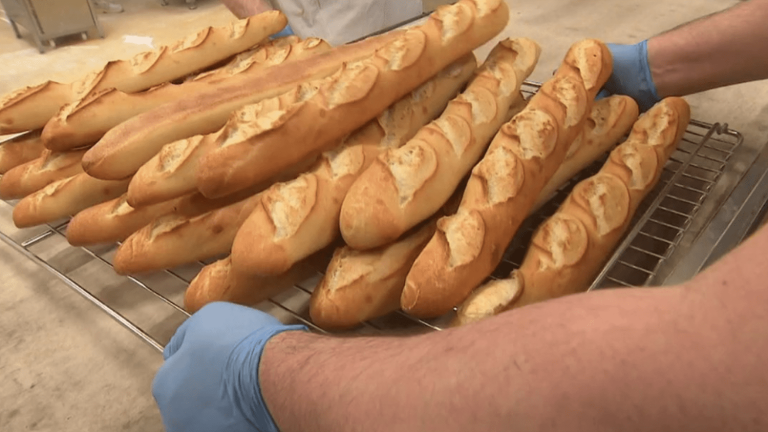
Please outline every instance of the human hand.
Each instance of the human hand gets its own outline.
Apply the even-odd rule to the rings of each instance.
[[[660,100],[656,87],[653,81],[648,61],[647,48],[647,41],[633,45],[607,44],[613,56],[613,72],[599,94],[598,99],[614,94],[621,94],[630,96],[637,102],[642,112],[648,110]]]
[[[248,307],[222,302],[215,302],[205,306],[181,325],[164,350],[165,362],[158,372],[153,382],[152,391],[161,413],[166,432],[244,432],[248,431],[277,432],[277,427],[261,394],[259,382],[259,364],[264,347],[271,337],[285,331],[307,329],[300,325],[286,326],[268,314]]]

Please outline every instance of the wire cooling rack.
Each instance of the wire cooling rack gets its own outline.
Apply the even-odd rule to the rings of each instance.
[[[216,260],[192,263],[182,267],[140,276],[119,276],[110,268],[117,245],[79,248],[70,246],[65,237],[68,219],[47,226],[16,230],[9,221],[12,202],[7,202],[0,212],[0,239],[56,277],[147,343],[159,350],[163,348],[175,330],[188,316],[181,306],[184,292],[189,283],[203,267]],[[665,166],[660,182],[644,201],[636,214],[629,232],[593,284],[591,288],[642,286],[649,282],[660,265],[672,257],[683,235],[725,170],[732,155],[743,140],[741,135],[724,125],[692,121],[680,145]],[[254,307],[272,314],[285,323],[303,323],[318,332],[325,332],[310,321],[307,305],[312,291],[319,281],[331,255],[330,247],[291,269],[297,282],[284,291]],[[605,159],[605,155],[562,186],[539,211],[527,219],[510,245],[501,263],[491,277],[505,277],[521,263],[534,229],[545,219],[555,212],[575,184],[597,172]],[[442,329],[450,316],[432,320],[420,320],[399,311],[365,323],[354,332],[366,334],[399,334]],[[528,97],[536,91],[538,83],[526,83],[524,90]]]

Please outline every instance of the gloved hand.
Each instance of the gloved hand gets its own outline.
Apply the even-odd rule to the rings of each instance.
[[[207,305],[182,324],[164,350],[165,362],[158,372],[153,382],[152,391],[161,413],[166,432],[243,432],[247,431],[278,432],[277,427],[262,397],[259,382],[259,364],[264,347],[270,338],[284,331],[307,329],[300,325],[286,326],[268,314],[248,307],[222,302],[216,302]]]
[[[614,61],[612,74],[599,94],[598,99],[614,94],[621,94],[630,96],[637,102],[642,112],[648,110],[660,100],[653,80],[648,62],[647,47],[647,40],[634,45],[608,44]]]
[[[289,23],[283,30],[270,36],[270,39],[274,39],[282,37],[286,37],[289,36],[294,35],[294,33]]]

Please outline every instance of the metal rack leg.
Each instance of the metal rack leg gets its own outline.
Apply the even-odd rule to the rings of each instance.
[[[21,35],[20,33],[17,25],[13,20],[9,19],[9,22],[12,28],[17,39],[21,39]]]

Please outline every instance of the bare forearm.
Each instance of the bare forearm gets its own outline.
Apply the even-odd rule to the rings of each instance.
[[[765,55],[768,44],[768,0],[750,0],[725,11],[699,20],[652,38],[648,42],[648,58],[654,82],[660,96],[682,96],[729,85],[768,78],[768,56]]]
[[[376,338],[338,339],[307,334],[287,333],[270,342],[261,365],[262,390],[281,431],[397,431],[624,430],[725,430],[749,425],[736,422],[759,420],[759,401],[766,397],[765,383],[755,377],[765,360],[766,343],[759,347],[763,356],[731,356],[743,351],[745,340],[733,331],[716,304],[689,290],[673,288],[603,292],[573,296],[516,310],[471,326],[409,338]]]

